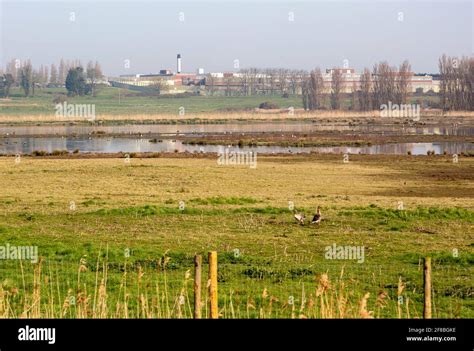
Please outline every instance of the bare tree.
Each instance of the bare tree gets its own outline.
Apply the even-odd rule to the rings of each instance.
[[[59,84],[63,84],[65,83],[66,75],[68,70],[66,65],[63,59],[61,58],[59,66],[58,75],[58,82]]]
[[[250,69],[242,69],[238,72],[240,73],[239,78],[240,83],[241,87],[241,95],[246,96],[252,95],[251,94],[250,83],[251,79],[250,74]]]
[[[394,102],[396,99],[396,92],[395,77],[397,73],[395,68],[393,68],[386,62],[382,62],[374,65],[373,74],[374,83],[373,86],[373,106],[379,108],[383,104],[388,104],[388,102]]]
[[[261,74],[259,69],[257,68],[249,68],[248,71],[248,75],[249,95],[256,95],[258,92],[259,83],[262,78],[261,79]]]
[[[278,82],[278,84],[282,95],[283,94],[288,93],[287,89],[288,87],[288,80],[289,70],[287,69],[281,68],[277,70]]]
[[[332,71],[332,78],[331,82],[332,86],[331,93],[331,108],[335,110],[337,110],[341,108],[341,93],[343,81],[342,71],[340,69],[334,68]]]
[[[311,99],[313,108],[311,109],[319,109],[322,107],[323,103],[324,86],[324,82],[321,71],[319,68],[317,68],[311,72]]]
[[[44,66],[43,71],[44,82],[42,83],[46,86],[48,84],[49,80],[49,73],[48,66]]]
[[[96,96],[97,93],[96,90],[97,81],[101,78],[97,76],[98,72],[100,75],[100,67],[97,62],[96,62],[95,66],[92,61],[89,61],[87,65],[86,72],[86,76],[90,85],[91,91],[92,96]],[[157,87],[158,91],[161,87]]]
[[[6,72],[7,74],[11,74],[13,78],[16,82],[19,82],[21,78],[20,77],[20,70],[21,68],[19,64],[17,64],[17,60],[13,59],[11,61],[7,63],[6,68]]]
[[[473,94],[474,74],[473,76],[474,68],[474,58],[464,57],[460,59],[458,73],[459,87],[458,91],[459,99],[459,108],[463,110],[474,110],[473,101]]]
[[[210,96],[214,95],[215,91],[215,78],[211,75],[213,74],[208,74],[206,77],[206,87],[208,87],[208,91]]]
[[[397,77],[396,86],[396,103],[401,104],[407,104],[408,96],[411,90],[410,83],[411,71],[411,67],[408,61],[406,60],[400,65]]]
[[[296,95],[297,93],[300,82],[300,71],[296,70],[290,70],[288,74],[289,83],[289,87],[293,95]]]
[[[98,61],[95,61],[94,69],[95,71],[95,76],[98,81],[104,77],[101,66]]]
[[[467,104],[468,110],[473,111],[474,109],[474,57],[469,57],[471,58],[467,58],[468,61],[464,83],[466,85],[467,89],[467,98],[466,102]]]
[[[44,71],[44,67],[45,66],[41,65],[40,66],[36,74],[37,74],[37,79],[39,84],[43,84],[45,82]]]
[[[357,110],[357,86],[355,81],[352,82],[351,95],[350,93],[351,99],[350,110],[354,111]]]
[[[360,110],[365,111],[367,111],[371,109],[371,105],[372,81],[371,73],[370,73],[369,69],[365,68],[360,78],[360,90],[358,96],[359,94],[359,104]]]
[[[302,95],[302,101],[304,110],[310,110],[312,106],[311,107],[310,100],[311,91],[310,88],[310,79],[308,78],[301,83]]]
[[[297,93],[301,93],[302,94],[304,82],[308,80],[310,75],[309,74],[307,71],[303,70],[298,70],[297,86],[296,91]]]
[[[225,96],[232,96],[232,88],[231,90],[232,79],[231,77],[227,77],[226,79],[225,77],[225,82],[226,86],[225,91]]]
[[[58,82],[58,72],[55,64],[54,63],[51,65],[50,74],[50,83],[53,84],[57,84]]]
[[[20,84],[22,88],[24,91],[26,97],[30,96],[30,94],[34,85],[33,80],[33,71],[32,66],[30,61],[27,61],[23,66],[20,71]]]
[[[474,110],[473,92],[474,78],[474,58],[470,58],[464,57],[460,59],[456,57],[450,57],[443,55],[439,60],[439,68],[441,80],[440,85],[440,99],[443,110]]]
[[[313,110],[318,109],[322,107],[322,103],[324,88],[324,83],[320,68],[315,68],[311,73],[309,79],[305,79],[303,86],[303,92],[302,97],[303,101],[303,105],[306,110]]]
[[[36,86],[40,84],[42,79],[41,75],[39,70],[36,70],[32,69],[31,80],[31,88],[32,96],[36,95],[35,94],[35,92]],[[31,63],[30,64],[31,66]]]
[[[264,89],[269,91],[270,95],[273,95],[275,91],[276,87],[276,70],[271,68],[267,68],[269,69],[265,69],[264,74],[266,84],[266,88],[264,88]]]
[[[438,63],[439,70],[440,76],[440,92],[439,94],[440,98],[440,102],[443,110],[445,110],[445,111],[449,109],[448,88],[448,83],[449,79],[448,72],[448,61],[447,57],[444,53],[443,56],[439,58]]]

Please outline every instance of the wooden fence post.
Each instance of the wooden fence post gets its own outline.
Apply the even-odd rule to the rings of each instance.
[[[432,289],[431,282],[431,257],[425,257],[424,260],[424,304],[423,315],[425,319],[431,319],[432,317],[432,312],[431,289]]]
[[[210,319],[218,319],[218,302],[217,279],[217,251],[212,251],[208,253],[209,267],[209,279],[210,283],[209,287],[210,307]]]
[[[201,317],[201,282],[202,260],[202,256],[197,254],[194,258],[194,318],[196,319],[200,319]]]

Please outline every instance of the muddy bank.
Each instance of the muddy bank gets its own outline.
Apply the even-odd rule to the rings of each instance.
[[[22,160],[29,160],[82,159],[121,159],[127,164],[127,160],[140,159],[168,158],[177,159],[209,159],[216,160],[218,153],[162,152],[146,152],[136,153],[137,152],[128,153],[123,152],[113,153],[73,152],[60,151],[51,153],[35,153],[22,155],[18,163]],[[452,155],[448,154],[436,155],[437,154],[427,155],[404,155],[382,154],[351,154],[351,160],[365,160],[373,162],[392,160],[421,161],[441,161],[452,162]],[[313,152],[309,153],[304,153],[290,154],[286,153],[264,154],[258,156],[260,160],[281,160],[296,161],[319,160],[329,160],[342,161],[341,154],[335,154]],[[15,155],[0,155],[0,160],[11,160],[12,163],[19,158]],[[474,153],[461,153],[458,158],[469,159],[474,158]]]
[[[304,121],[297,121],[291,120],[272,122],[242,121],[227,123],[200,123],[193,124],[182,121],[166,124],[142,124],[138,123],[110,125],[98,123],[81,124],[75,123],[66,123],[50,125],[39,124],[35,125],[0,125],[0,138],[11,137],[36,137],[40,138],[53,137],[76,137],[85,136],[93,138],[104,137],[131,137],[152,139],[174,137],[189,140],[193,138],[201,138],[209,143],[218,136],[222,140],[235,140],[240,138],[247,139],[250,135],[254,138],[272,140],[279,135],[291,141],[296,137],[309,137],[332,138],[336,140],[342,136],[354,137],[360,135],[364,137],[369,134],[378,136],[401,135],[452,135],[474,136],[474,119],[467,118],[439,118],[423,121],[415,121],[383,118],[371,121],[348,119],[327,119]]]
[[[394,134],[386,135],[383,133],[330,131],[324,132],[300,133],[296,132],[262,133],[227,133],[205,134],[197,136],[193,135],[178,134],[174,135],[155,133],[150,133],[146,134],[140,133],[132,134],[110,133],[92,133],[86,134],[90,139],[111,138],[120,138],[143,139],[150,143],[158,143],[165,140],[180,141],[184,144],[191,145],[215,145],[246,146],[269,146],[302,147],[333,146],[361,146],[380,145],[392,143],[450,142],[461,142],[474,143],[474,136],[464,135],[445,135],[433,134],[429,135],[409,134],[404,134],[401,129],[399,134]],[[51,134],[29,134],[25,135],[19,134],[9,134],[7,135],[0,135],[0,142],[9,138],[52,138]],[[83,138],[85,135],[75,134],[69,135],[60,135],[54,134],[53,137],[61,137],[70,139]]]
[[[362,146],[379,145],[391,143],[409,143],[432,142],[469,142],[474,143],[474,136],[438,135],[385,135],[366,133],[345,133],[334,131],[336,132],[316,133],[271,133],[247,135],[227,135],[205,136],[197,138],[191,137],[179,137],[183,144],[200,145],[220,145],[243,146],[281,146],[304,147],[331,146]],[[151,142],[155,142],[160,139],[151,139]]]
[[[464,111],[444,112],[440,110],[422,110],[419,118],[387,117],[380,117],[380,111],[355,112],[349,111],[296,111],[290,114],[288,110],[274,111],[261,111],[192,113],[181,116],[177,114],[124,115],[116,114],[98,114],[92,123],[83,117],[57,117],[53,115],[0,115],[0,126],[17,125],[67,125],[71,124],[80,125],[92,125],[157,124],[174,124],[178,123],[187,124],[223,124],[233,122],[251,122],[255,123],[266,122],[294,122],[327,123],[339,125],[346,125],[351,122],[355,125],[368,124],[411,124],[426,125],[460,123],[474,124],[474,111]]]

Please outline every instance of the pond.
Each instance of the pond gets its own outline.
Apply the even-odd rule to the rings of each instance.
[[[152,125],[146,124],[108,125],[78,125],[0,126],[0,136],[62,136],[99,134],[112,135],[168,135],[194,135],[233,134],[293,132],[298,133],[328,132],[363,133],[394,135],[406,134],[425,135],[439,135],[474,136],[474,127],[468,126],[413,126],[409,127],[401,125],[366,125],[354,126],[334,124],[319,124],[308,122],[273,122],[247,123],[205,124],[156,124]]]
[[[474,151],[474,143],[466,142],[444,142],[396,143],[355,147],[338,146],[330,147],[295,147],[273,146],[246,146],[242,147],[221,145],[196,145],[184,144],[178,140],[165,140],[154,143],[145,138],[105,137],[98,138],[84,137],[48,137],[44,138],[32,137],[8,137],[0,139],[0,154],[29,154],[36,150],[51,152],[55,150],[67,150],[71,152],[77,149],[82,152],[106,153],[129,152],[165,152],[216,153],[223,152],[227,149],[231,151],[253,151],[261,154],[288,153],[307,153],[311,152],[326,153],[377,154],[394,154],[405,155],[409,152],[414,155],[426,155],[428,151],[433,151],[437,154],[447,153],[452,154],[458,154],[462,152]]]

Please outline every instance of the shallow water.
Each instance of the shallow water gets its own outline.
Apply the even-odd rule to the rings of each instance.
[[[285,153],[307,153],[311,152],[328,153],[375,154],[393,154],[406,155],[409,151],[414,155],[426,155],[428,151],[434,151],[437,155],[445,152],[449,154],[457,154],[468,151],[474,151],[474,143],[464,142],[400,143],[354,147],[339,146],[331,147],[294,147],[272,146],[247,146],[240,148],[236,146],[231,147],[224,145],[192,145],[184,144],[178,140],[164,140],[155,144],[144,138],[118,138],[104,137],[100,138],[78,137],[74,138],[58,137],[39,138],[35,137],[9,137],[0,139],[0,154],[28,154],[40,150],[50,152],[57,150],[67,150],[71,152],[77,149],[82,152],[108,153],[125,152],[129,153],[136,152],[187,152],[220,153],[226,150],[233,151],[252,151],[262,154]]]
[[[305,133],[331,131],[382,134],[390,135],[397,134],[436,135],[474,136],[474,127],[467,126],[411,127],[388,125],[364,125],[358,126],[318,124],[307,122],[288,122],[282,123],[274,122],[266,123],[240,123],[218,124],[189,124],[149,125],[109,125],[105,126],[93,125],[39,126],[0,126],[0,136],[26,136],[41,135],[53,136],[86,135],[99,132],[107,134],[142,135],[151,134],[174,135],[197,135],[257,133],[293,132],[298,133]]]

